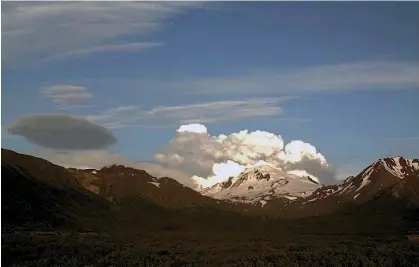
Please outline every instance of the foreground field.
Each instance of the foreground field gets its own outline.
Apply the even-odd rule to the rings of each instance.
[[[349,235],[345,236],[305,235],[295,236],[291,239],[283,240],[276,238],[271,239],[258,236],[235,237],[221,234],[213,235],[171,231],[156,233],[120,233],[64,232],[26,231],[24,230],[2,233],[2,263],[7,266],[163,266],[318,266],[417,266],[419,262],[419,243],[409,242],[400,236],[379,236]]]

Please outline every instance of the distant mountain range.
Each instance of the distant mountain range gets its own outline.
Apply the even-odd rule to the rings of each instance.
[[[280,169],[269,166],[262,166],[246,169],[243,173],[224,182],[198,192],[168,177],[156,178],[144,171],[120,165],[107,166],[99,170],[93,169],[78,169],[61,167],[42,159],[2,149],[2,186],[3,202],[2,211],[6,224],[20,224],[40,221],[55,224],[71,222],[86,222],[103,217],[109,221],[132,218],[138,216],[145,220],[152,220],[168,212],[175,213],[190,214],[196,212],[219,212],[220,214],[257,215],[286,218],[305,217],[336,214],[348,212],[384,213],[391,210],[405,216],[404,211],[412,208],[416,210],[419,205],[419,159],[405,159],[401,157],[379,159],[355,176],[347,178],[340,185],[322,186],[317,179],[303,172],[284,172]]]

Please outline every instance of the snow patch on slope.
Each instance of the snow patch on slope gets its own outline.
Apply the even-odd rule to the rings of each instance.
[[[258,201],[260,202],[262,207],[265,205],[266,205],[267,201],[263,200]]]
[[[152,184],[157,187],[160,187],[160,184],[157,182],[150,182],[148,183]]]
[[[313,175],[309,174],[307,171],[303,170],[292,170],[287,172],[289,174],[290,174],[300,177],[308,177],[314,181],[318,184],[320,184],[320,182],[318,178]]]
[[[297,197],[285,195],[283,197],[290,200],[296,200],[299,198]]]
[[[374,170],[374,165],[371,165],[364,173],[362,177],[362,181],[360,186],[357,188],[356,192],[357,192],[367,185],[371,182],[369,178],[370,178],[372,173],[373,173],[375,169]]]

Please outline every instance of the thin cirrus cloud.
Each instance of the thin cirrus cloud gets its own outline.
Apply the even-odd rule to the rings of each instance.
[[[20,2],[10,2],[2,4],[2,62],[5,67],[15,67],[35,60],[100,52],[115,51],[136,51],[161,45],[154,42],[143,42],[123,44],[115,44],[119,38],[130,36],[143,37],[162,28],[165,21],[192,8],[202,6],[198,3],[186,2],[134,2],[114,3],[76,2],[44,2],[40,3]]]
[[[57,105],[62,108],[69,108],[91,106],[86,104],[93,98],[93,94],[85,87],[66,84],[60,84],[48,86],[41,88],[41,94],[52,101]]]
[[[59,54],[43,58],[42,61],[52,60],[57,59],[64,59],[70,57],[81,56],[89,54],[99,53],[112,52],[137,52],[149,49],[156,47],[163,46],[165,43],[149,42],[135,42],[133,43],[115,44],[99,46],[90,48],[89,49],[79,50],[61,54]]]
[[[182,90],[187,93],[196,94],[235,94],[276,93],[319,92],[351,90],[390,89],[419,88],[419,62],[411,61],[365,61],[359,62],[325,65],[320,65],[308,67],[291,69],[264,69],[249,71],[241,75],[217,77],[192,77],[166,83],[165,87],[173,89]]]
[[[251,118],[277,116],[283,114],[283,108],[279,106],[283,102],[293,99],[293,97],[282,97],[278,98],[263,98],[244,100],[206,102],[180,106],[164,106],[145,109],[139,106],[123,106],[106,110],[99,114],[90,115],[85,118],[95,123],[110,129],[129,127],[163,127],[178,126],[179,124],[198,123],[209,123],[234,121]]]

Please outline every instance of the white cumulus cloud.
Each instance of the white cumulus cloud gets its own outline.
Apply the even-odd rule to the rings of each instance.
[[[297,171],[306,173],[319,179],[320,183],[327,184],[336,182],[334,170],[323,155],[311,144],[298,140],[294,140],[285,145],[281,135],[258,130],[251,132],[245,130],[235,133],[213,136],[209,134],[206,126],[198,124],[182,125],[177,131],[176,135],[169,143],[166,149],[155,155],[155,160],[170,168],[182,170],[188,173],[193,173],[192,179],[198,187],[207,187],[227,180],[232,176],[236,176],[251,166],[270,165],[286,171]]]
[[[185,132],[202,133],[207,133],[207,127],[201,124],[187,124],[189,125],[184,125],[180,126],[177,132]]]

